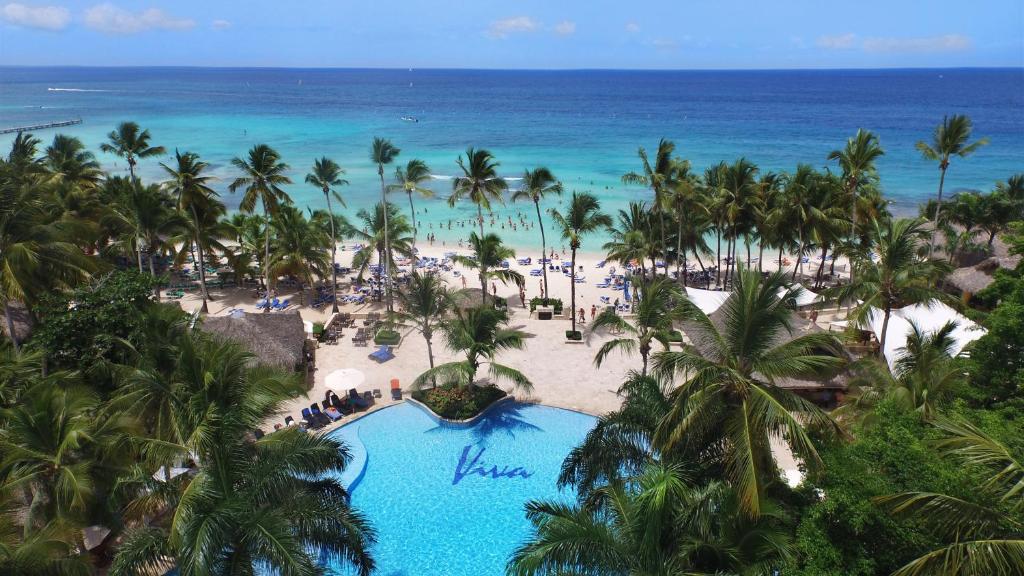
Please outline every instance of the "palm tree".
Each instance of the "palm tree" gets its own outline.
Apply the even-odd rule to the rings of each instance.
[[[947,435],[938,445],[946,455],[954,457],[967,467],[988,474],[989,478],[978,486],[978,501],[970,501],[940,493],[909,492],[876,498],[875,502],[898,516],[907,516],[925,525],[939,537],[950,543],[909,562],[895,572],[892,576],[980,576],[1024,573],[1024,525],[1019,514],[1024,507],[1021,486],[1024,481],[1024,468],[1019,457],[1007,447],[969,423],[939,418],[933,423]],[[998,508],[983,503],[983,498],[1000,504]]]
[[[56,183],[62,185],[83,190],[90,190],[95,188],[103,177],[99,164],[92,153],[86,150],[85,145],[77,138],[61,134],[57,134],[46,150],[44,164]]]
[[[502,195],[508,188],[507,182],[497,174],[498,163],[490,152],[484,149],[476,149],[470,147],[466,149],[465,162],[462,156],[457,157],[456,163],[462,171],[462,175],[453,178],[453,192],[449,199],[449,205],[454,207],[458,200],[466,198],[476,205],[478,213],[477,219],[479,224],[480,237],[484,236],[483,221],[483,210],[491,211],[491,201],[501,202]]]
[[[421,183],[431,180],[431,174],[428,166],[423,160],[413,159],[408,162],[404,169],[400,167],[396,168],[396,183],[388,186],[388,191],[403,191],[407,194],[410,210],[410,221],[413,227],[414,243],[418,227],[413,201],[413,192],[424,198],[431,198],[435,194],[431,189],[422,187]]]
[[[597,490],[594,501],[574,505],[557,502],[530,501],[526,506],[527,516],[534,525],[535,534],[513,553],[507,573],[516,576],[575,574],[619,574],[633,576],[700,574],[770,574],[773,568],[783,566],[790,558],[789,534],[774,519],[782,515],[773,510],[754,520],[743,513],[737,495],[725,484],[716,482],[696,486],[679,467],[651,465],[638,477],[626,482],[616,481]]]
[[[857,214],[858,202],[858,196],[862,191],[877,181],[877,170],[875,164],[878,159],[885,154],[881,147],[877,135],[870,131],[859,129],[855,135],[847,140],[843,150],[836,149],[830,152],[827,158],[831,161],[837,161],[841,170],[843,185],[849,204],[850,238],[856,240],[858,233],[857,228],[860,221]]]
[[[618,214],[617,221],[608,229],[612,239],[602,246],[609,261],[618,262],[624,266],[628,266],[634,261],[639,264],[642,277],[646,277],[646,268],[645,259],[649,258],[653,269],[656,263],[657,244],[654,238],[652,223],[653,219],[650,214],[645,203],[637,202],[630,202],[626,210],[620,209]]]
[[[680,161],[677,166],[677,173],[667,201],[677,225],[676,234],[676,277],[685,287],[687,283],[686,252],[692,249],[696,255],[698,249],[706,249],[706,242],[703,237],[706,230],[702,225],[707,222],[708,211],[699,190],[699,181],[690,171],[690,161]]]
[[[120,123],[115,130],[108,133],[108,142],[101,143],[100,147],[101,151],[123,158],[128,163],[130,179],[136,181],[135,167],[139,159],[161,155],[165,153],[165,149],[161,146],[149,146],[151,136],[148,130],[140,130],[140,126],[134,122],[129,121]]]
[[[354,237],[358,239],[363,246],[353,257],[353,267],[359,270],[359,279],[363,276],[376,257],[378,265],[377,280],[383,282],[381,273],[395,266],[394,257],[395,253],[407,258],[414,258],[415,252],[412,243],[412,227],[394,204],[378,203],[372,212],[362,209],[357,212],[357,216],[363,223],[362,229],[355,228],[351,231]],[[390,226],[390,238],[387,234],[386,226]]]
[[[633,306],[633,316],[630,322],[620,316],[612,309],[607,309],[597,316],[590,330],[591,334],[602,328],[610,328],[627,336],[615,338],[604,343],[599,349],[594,359],[595,365],[600,367],[605,358],[612,352],[618,349],[628,354],[639,352],[642,360],[641,376],[647,376],[648,360],[654,342],[659,343],[668,351],[674,329],[674,321],[684,319],[683,309],[676,304],[686,297],[678,286],[665,278],[656,278],[648,280],[643,280],[638,287],[639,296]]]
[[[347,493],[337,479],[350,459],[347,448],[331,437],[307,434],[297,429],[283,429],[254,442],[248,433],[279,412],[285,402],[304,391],[300,378],[294,374],[254,364],[254,356],[236,343],[216,340],[192,329],[175,342],[175,359],[168,370],[157,373],[170,400],[168,438],[152,449],[162,454],[175,450],[197,462],[197,472],[156,493],[144,489],[153,483],[141,484],[126,509],[150,520],[135,523],[118,550],[110,574],[119,576],[147,572],[157,565],[174,563],[183,576],[264,569],[295,574],[315,573],[321,561],[344,561],[354,566],[360,574],[368,575],[375,565],[367,550],[375,535],[363,515],[349,507]]]
[[[432,346],[433,336],[454,306],[454,295],[447,286],[443,277],[433,272],[421,273],[415,270],[410,274],[409,281],[405,288],[398,291],[399,309],[391,314],[391,318],[397,325],[411,327],[418,331],[426,341],[430,369],[435,367]]]
[[[574,448],[563,462],[558,481],[559,488],[574,487],[580,500],[591,501],[594,491],[601,486],[639,474],[650,464],[660,462],[684,461],[700,464],[689,455],[673,452],[660,452],[652,449],[652,439],[659,423],[670,411],[672,404],[668,389],[651,376],[643,376],[631,370],[616,393],[623,401],[617,410],[602,415],[581,444]]]
[[[948,264],[942,261],[919,258],[918,252],[929,233],[922,219],[900,219],[881,223],[876,220],[868,231],[869,241],[878,255],[878,262],[866,257],[856,257],[851,264],[857,271],[856,281],[839,287],[830,291],[840,300],[860,301],[850,318],[863,325],[877,309],[884,315],[879,341],[880,350],[884,355],[891,310],[910,304],[923,303],[933,300],[951,301],[950,297],[936,287],[936,283],[949,269]]]
[[[649,187],[653,193],[653,212],[659,215],[660,233],[662,258],[666,260],[665,214],[667,210],[667,197],[673,186],[673,181],[678,163],[673,156],[675,145],[672,141],[662,138],[660,142],[652,165],[643,146],[638,149],[638,155],[641,161],[642,168],[641,172],[630,172],[622,176],[622,183],[629,185],[640,185]]]
[[[511,198],[513,202],[520,200],[528,200],[534,203],[542,242],[541,263],[547,258],[546,239],[540,204],[543,199],[548,196],[559,195],[563,192],[563,186],[546,167],[540,167],[533,170],[526,170],[523,175],[521,188],[512,194]],[[543,283],[546,295],[549,288],[546,265],[542,265]]]
[[[334,214],[331,200],[332,196],[344,207],[345,203],[335,188],[349,183],[341,177],[346,173],[337,163],[326,157],[314,160],[312,171],[306,175],[305,181],[321,190],[326,200],[330,218],[331,246],[332,290],[332,312],[336,314],[339,310],[337,299],[337,264],[336,259],[337,241]]]
[[[487,280],[496,279],[507,285],[511,281],[521,288],[525,282],[523,275],[516,271],[502,267],[503,262],[515,256],[515,252],[512,248],[505,246],[496,234],[490,233],[482,237],[477,236],[476,232],[470,232],[469,245],[473,250],[473,255],[469,257],[456,255],[452,260],[468,268],[478,270],[482,293],[481,305],[485,305],[487,296]]]
[[[55,218],[47,200],[40,196],[36,187],[0,179],[0,302],[3,306],[9,335],[16,349],[19,345],[13,323],[12,302],[22,302],[30,306],[36,303],[39,297],[50,290],[72,287],[87,280],[96,267],[95,260],[86,256],[75,243],[82,226],[76,222]]]
[[[727,268],[726,281],[730,281],[736,269],[737,257],[736,251],[739,235],[747,236],[753,217],[754,208],[752,204],[756,194],[758,169],[756,165],[744,158],[739,158],[733,164],[727,165],[722,175],[719,200],[723,204],[724,216],[729,232],[727,250],[732,260],[727,259]],[[747,249],[749,267],[750,251],[748,240]]]
[[[524,332],[508,327],[509,317],[507,312],[490,307],[456,308],[453,315],[441,323],[440,329],[448,350],[465,355],[465,360],[446,363],[429,369],[416,378],[413,384],[419,388],[440,378],[443,382],[466,386],[473,386],[482,363],[488,363],[488,371],[492,381],[507,380],[517,388],[528,392],[533,388],[530,380],[518,370],[495,362],[498,354],[508,350],[520,350],[524,348],[526,336]]]
[[[779,271],[764,279],[757,271],[742,267],[737,275],[734,291],[717,313],[721,319],[715,322],[688,301],[681,301],[690,319],[688,333],[694,344],[685,344],[680,351],[657,352],[653,358],[654,374],[660,378],[684,377],[673,393],[673,407],[657,427],[653,444],[666,451],[682,446],[693,452],[715,446],[722,450],[726,475],[737,492],[742,509],[753,518],[761,514],[766,485],[777,480],[778,471],[770,447],[771,438],[784,438],[809,467],[821,462],[804,426],[835,430],[835,423],[815,405],[776,385],[778,379],[820,377],[842,366],[840,343],[829,333],[806,334],[791,339],[795,291],[787,287],[785,275]]]
[[[271,217],[276,216],[281,203],[291,202],[290,197],[280,186],[293,182],[285,173],[290,167],[280,160],[280,156],[274,149],[265,144],[259,144],[251,148],[246,159],[235,157],[231,164],[242,171],[243,175],[235,179],[228,187],[232,193],[244,187],[244,194],[238,208],[244,212],[253,212],[258,201],[262,206],[266,227],[265,231],[264,258],[265,279],[268,291],[273,281],[270,275],[270,251]],[[264,311],[270,311],[268,306]]]
[[[933,230],[937,229],[939,218],[942,208],[942,196],[945,176],[952,156],[966,157],[988,143],[988,138],[983,138],[968,144],[972,131],[972,123],[969,117],[965,115],[944,116],[943,122],[935,128],[931,145],[921,140],[916,144],[916,148],[920,151],[925,159],[939,162],[940,178],[937,195],[935,212],[932,218]],[[929,245],[929,257],[934,248],[935,240],[934,233]]]
[[[150,252],[149,265],[151,276],[156,277],[154,260],[156,251],[164,243],[164,239],[175,234],[185,221],[172,209],[173,202],[158,185],[143,185],[137,180],[127,180],[117,177],[107,179],[104,187],[109,192],[111,203],[104,218],[105,223],[119,233],[122,239],[114,245],[123,252],[136,257],[139,272],[143,272],[142,252]]]
[[[400,153],[400,149],[396,147],[387,139],[375,137],[372,144],[370,158],[373,163],[377,165],[381,186],[381,204],[387,205],[386,193],[387,189],[384,180],[384,166],[390,164]],[[380,212],[383,216],[383,248],[387,256],[383,260],[385,283],[386,307],[389,312],[393,309],[392,302],[391,269],[391,263],[393,259],[390,237],[389,218],[392,211],[388,208]]]
[[[938,406],[952,394],[965,380],[964,368],[953,358],[953,347],[955,343],[952,333],[957,327],[956,322],[949,322],[933,333],[926,333],[913,322],[905,346],[896,349],[896,358],[892,370],[885,364],[873,358],[867,358],[855,363],[851,368],[855,377],[851,379],[844,404],[832,412],[838,420],[871,421],[874,417],[874,408],[880,400],[890,398],[904,409],[917,411],[930,420],[936,415]]]
[[[22,489],[28,500],[24,524],[28,526],[58,518],[86,521],[89,507],[105,495],[100,488],[101,478],[115,475],[132,456],[128,441],[128,419],[126,415],[97,416],[99,397],[83,386],[74,383],[74,377],[62,372],[38,380],[20,399],[18,405],[3,411],[0,417],[5,424],[0,443],[4,456],[0,461],[0,475],[6,487]]]
[[[203,300],[202,311],[207,314],[210,297],[206,286],[205,255],[205,246],[203,240],[207,228],[211,227],[211,216],[218,216],[224,209],[218,195],[209,185],[213,178],[204,174],[209,164],[200,160],[197,154],[189,152],[182,153],[175,150],[176,163],[173,167],[160,163],[169,178],[164,184],[172,195],[176,196],[178,210],[188,218],[188,230],[191,235],[191,241],[196,247],[201,296]]]
[[[570,313],[572,325],[572,333],[576,332],[575,298],[576,294],[575,284],[576,274],[576,254],[582,243],[582,238],[586,235],[611,226],[613,222],[609,216],[600,211],[600,203],[596,197],[588,193],[581,193],[573,192],[567,212],[564,216],[556,209],[551,209],[551,215],[556,224],[561,230],[562,238],[569,241],[571,252],[571,304]]]
[[[304,217],[303,212],[288,203],[279,207],[277,216],[272,223],[275,231],[270,258],[270,269],[276,278],[285,275],[301,279],[303,284],[300,288],[300,303],[304,304],[305,292],[304,285],[314,286],[314,277],[326,278],[332,262],[328,260],[325,248],[330,240],[321,230]]]

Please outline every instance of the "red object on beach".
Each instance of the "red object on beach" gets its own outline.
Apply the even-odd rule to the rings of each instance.
[[[392,390],[399,390],[400,388],[400,383],[398,379],[393,379],[390,381],[391,389]]]

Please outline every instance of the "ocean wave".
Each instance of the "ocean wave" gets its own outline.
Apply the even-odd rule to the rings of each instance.
[[[453,176],[446,175],[430,174],[430,178],[437,180],[452,180]]]
[[[109,90],[93,89],[69,88],[62,88],[48,87],[47,89],[48,91],[63,92],[109,92]]]

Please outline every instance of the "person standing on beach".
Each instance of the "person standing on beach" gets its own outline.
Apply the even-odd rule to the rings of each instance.
[[[592,305],[591,309],[591,313],[590,315],[591,321],[594,321],[596,314],[597,309],[596,305]]]
[[[579,310],[579,323],[581,324],[585,323],[585,310],[582,306]]]

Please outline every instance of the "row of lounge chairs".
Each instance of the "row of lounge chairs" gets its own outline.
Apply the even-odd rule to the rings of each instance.
[[[282,301],[275,297],[271,302],[264,298],[256,301],[256,308],[259,310],[267,309],[280,311],[284,310],[290,306],[290,299],[286,299]]]
[[[383,363],[389,361],[395,357],[391,349],[391,346],[385,345],[380,345],[376,351],[368,355],[368,357],[378,363]]]

